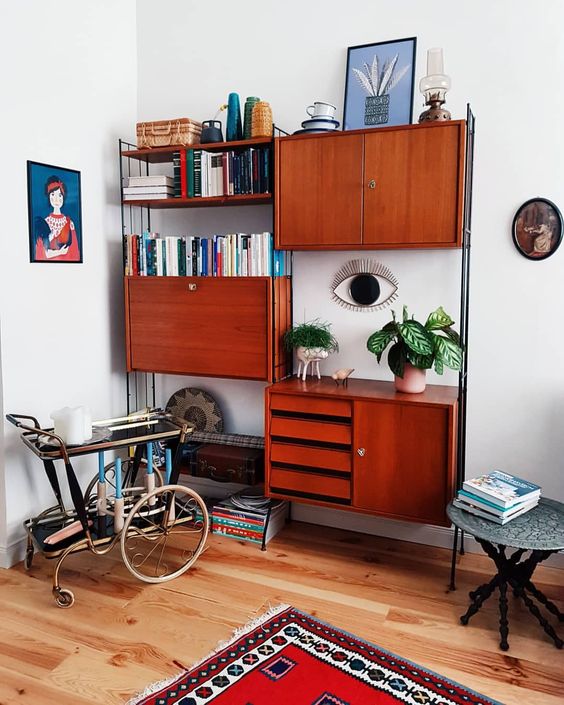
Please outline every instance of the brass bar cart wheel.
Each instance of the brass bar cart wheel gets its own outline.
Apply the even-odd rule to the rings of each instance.
[[[142,497],[128,513],[121,535],[121,550],[124,563],[132,574],[140,580],[151,583],[157,583],[167,581],[182,575],[193,565],[204,548],[209,526],[209,519],[205,503],[197,493],[182,485],[165,485]]]
[[[53,595],[55,600],[58,607],[66,609],[71,607],[74,603],[75,599],[74,594],[71,590],[63,588],[57,587],[53,587]]]
[[[28,571],[31,569],[34,555],[34,546],[30,535],[28,535],[27,539],[26,554],[25,552],[24,564],[25,570]]]

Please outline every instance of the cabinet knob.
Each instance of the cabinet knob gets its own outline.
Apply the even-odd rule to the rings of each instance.
[[[363,447],[357,449],[357,454],[361,457],[363,457],[365,454],[366,453],[365,448],[361,448]]]
[[[196,291],[197,289],[197,284],[195,283],[189,283],[188,286],[188,290],[191,291]]]
[[[375,189],[376,185],[376,181],[374,179],[370,179],[372,180],[368,181],[368,188],[373,189]]]

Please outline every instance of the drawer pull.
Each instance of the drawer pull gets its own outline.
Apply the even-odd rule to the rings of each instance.
[[[365,450],[366,449],[361,447],[357,449],[357,453],[360,457],[364,457],[366,452]]]
[[[367,183],[369,189],[375,189],[376,185],[376,181],[373,179],[372,179],[368,181],[368,185]]]
[[[189,283],[188,286],[188,291],[196,291],[197,289],[197,284],[195,283]]]

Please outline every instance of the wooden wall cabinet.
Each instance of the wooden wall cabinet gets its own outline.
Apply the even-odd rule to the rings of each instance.
[[[461,247],[464,188],[465,121],[450,121],[442,124],[413,125],[325,134],[302,135],[280,138],[275,141],[275,189],[276,247],[284,249],[381,249]]]
[[[367,380],[351,379],[347,387],[337,387],[331,378],[304,382],[292,377],[266,389],[266,420],[267,492],[271,496],[411,521],[448,526],[445,508],[453,494],[455,479],[457,388],[445,386],[428,386],[424,393],[415,395],[397,393],[392,383]]]
[[[281,338],[291,322],[291,279],[286,277],[125,277],[127,370],[161,373],[274,381],[288,375],[288,360]]]

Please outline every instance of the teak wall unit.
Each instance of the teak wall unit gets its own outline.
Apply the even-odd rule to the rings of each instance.
[[[291,362],[282,343],[282,336],[292,321],[291,277],[135,277],[124,278],[127,371],[245,379],[272,382],[287,376]],[[123,213],[126,208],[142,208],[146,213],[145,226],[150,229],[150,211],[155,209],[272,204],[272,194],[261,194],[126,201],[122,198],[122,223],[124,237],[131,226]],[[172,163],[173,152],[182,148],[176,146],[148,149],[124,149],[125,143],[120,142],[120,155],[130,168],[132,160],[143,164],[137,173],[149,175],[149,164]],[[273,145],[269,137],[248,140],[185,147],[215,152]],[[137,174],[122,172],[121,176]]]
[[[275,224],[276,247],[283,249],[369,249],[448,248],[461,246],[464,196],[465,142],[465,121],[451,121],[440,124],[413,125],[333,133],[284,137],[275,139]]]
[[[320,380],[287,379],[266,389],[266,475],[267,491],[270,496],[405,520],[445,526],[450,525],[444,511],[455,487],[456,459],[457,387],[428,386],[424,393],[415,395],[397,393],[392,383],[371,380],[351,379],[346,387],[337,387],[332,379],[324,377]]]

